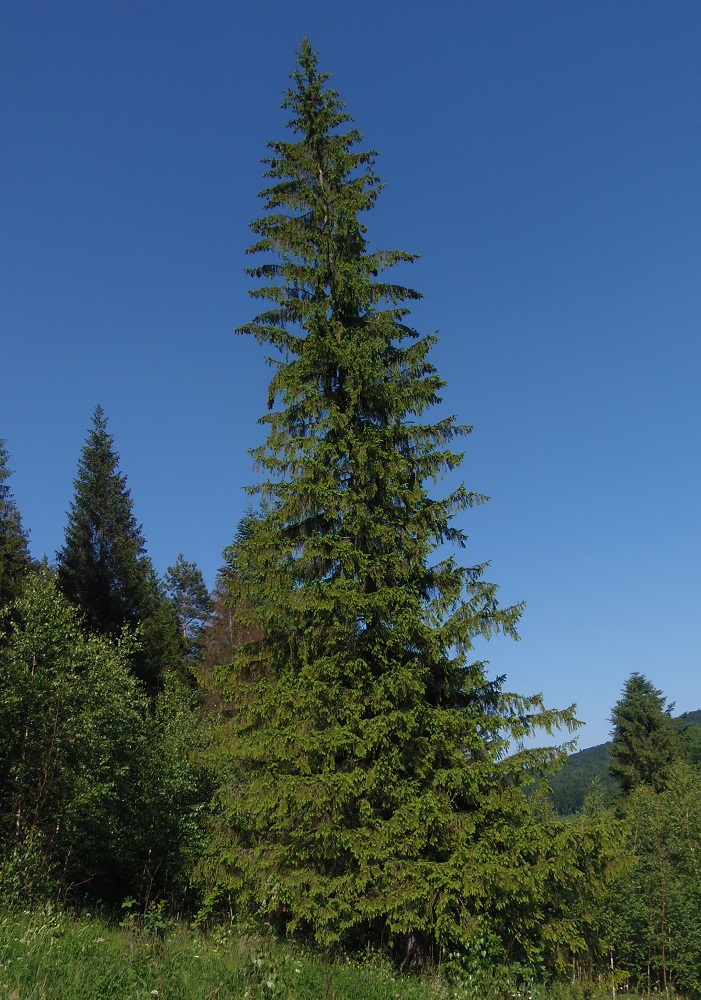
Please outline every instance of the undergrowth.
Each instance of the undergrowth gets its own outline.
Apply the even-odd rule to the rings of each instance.
[[[502,976],[500,981],[488,973],[471,972],[462,982],[450,981],[436,972],[404,977],[380,958],[325,960],[323,955],[232,926],[221,926],[204,933],[168,919],[158,907],[144,918],[127,900],[120,922],[85,913],[75,915],[50,907],[34,911],[4,912],[0,917],[0,1000],[571,1000],[611,1000],[611,990],[580,984],[556,984],[548,988]]]

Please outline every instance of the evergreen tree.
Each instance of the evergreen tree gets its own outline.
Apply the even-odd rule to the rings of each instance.
[[[201,571],[194,562],[187,562],[181,552],[174,565],[167,568],[164,581],[165,590],[178,618],[180,638],[184,656],[191,661],[200,647],[200,639],[203,628],[210,618],[213,608],[212,598],[207,588]]]
[[[59,586],[68,599],[82,611],[89,629],[106,636],[118,637],[125,626],[140,633],[140,649],[133,656],[133,671],[152,693],[158,688],[163,669],[178,659],[177,624],[146,552],[142,531],[133,514],[131,496],[126,484],[126,478],[119,470],[119,460],[103,409],[99,405],[94,411],[91,429],[82,452],[63,547],[57,554]]]
[[[9,458],[4,440],[0,439],[0,608],[9,604],[17,597],[21,589],[22,581],[32,565],[32,560],[29,552],[27,532],[23,528],[20,515],[8,482],[11,472],[8,467]]]
[[[624,793],[628,793],[639,784],[648,785],[658,792],[664,788],[671,766],[682,757],[681,737],[671,716],[672,706],[665,706],[665,699],[661,691],[655,688],[653,684],[638,672],[634,672],[624,685],[622,696],[615,705],[610,720],[613,724],[609,771],[618,780]]]
[[[540,698],[507,694],[470,655],[474,639],[501,632],[514,637],[521,606],[502,608],[482,566],[462,569],[452,557],[433,559],[443,542],[466,543],[452,516],[485,499],[460,487],[445,499],[435,499],[424,484],[460,464],[450,442],[469,431],[449,417],[430,423],[420,420],[444,384],[427,358],[435,337],[420,337],[406,323],[407,303],[419,294],[378,278],[389,267],[415,259],[409,252],[368,250],[361,215],[372,207],[380,189],[371,153],[356,149],[361,138],[340,102],[305,38],[284,103],[296,141],[272,142],[264,197],[267,213],[251,226],[258,238],[249,252],[274,255],[248,272],[269,282],[251,293],[271,306],[241,331],[280,352],[269,391],[268,440],[252,454],[267,477],[254,489],[260,504],[229,554],[231,601],[250,640],[237,648],[233,666],[214,669],[223,694],[234,705],[211,759],[221,775],[214,836],[201,870],[213,894],[234,893],[238,902],[288,927],[312,930],[323,943],[354,935],[377,940],[391,933],[416,957],[431,940],[467,942],[488,906],[481,889],[489,850],[503,873],[514,845],[508,826],[527,812],[519,786],[557,751],[524,750],[508,757],[509,740],[573,721],[571,712],[547,711]]]

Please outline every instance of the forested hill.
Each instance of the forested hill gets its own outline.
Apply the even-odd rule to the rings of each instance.
[[[598,779],[606,802],[612,801],[618,791],[618,785],[609,773],[609,761],[610,743],[605,743],[571,754],[562,769],[550,778],[549,783],[552,790],[552,802],[558,814],[564,816],[571,815],[580,811],[586,797],[591,790],[593,782]],[[701,763],[701,709],[681,714],[676,720],[680,730],[691,729],[687,734],[687,755],[689,762],[697,766]]]

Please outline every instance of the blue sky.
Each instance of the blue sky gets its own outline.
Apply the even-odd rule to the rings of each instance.
[[[579,703],[582,747],[607,739],[610,710],[631,671],[642,671],[681,709],[701,707],[701,675],[697,636],[701,590],[699,401],[701,293],[701,4],[694,2],[491,0],[436,3],[311,0],[228,3],[4,0],[0,14],[0,102],[4,150],[0,162],[0,344],[2,363],[0,430],[12,457],[12,486],[36,554],[52,557],[61,543],[77,462],[95,404],[104,406],[152,559],[161,573],[182,552],[201,566],[210,585],[248,500],[241,487],[254,481],[248,449],[261,441],[268,372],[258,345],[232,333],[255,312],[243,271],[267,141],[283,136],[285,113],[278,108],[300,38],[307,32],[371,149],[386,187],[368,222],[371,245],[416,251],[422,259],[399,276],[425,295],[411,315],[420,331],[440,334],[433,361],[448,381],[442,411],[473,425],[460,478],[493,500],[462,520],[471,538],[465,561],[489,561],[504,602],[526,601],[520,643],[497,639],[480,651],[514,691],[543,691],[550,706]]]

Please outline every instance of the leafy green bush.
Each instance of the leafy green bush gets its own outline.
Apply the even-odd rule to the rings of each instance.
[[[698,858],[701,853],[701,777],[686,764],[678,764],[671,770],[665,791],[655,792],[652,787],[641,785],[630,794],[625,807],[626,843],[614,877],[610,881],[599,914],[599,929],[617,966],[628,971],[633,984],[647,988],[667,989],[671,987],[692,994],[701,994],[701,884],[699,880]]]
[[[138,893],[146,902],[180,877],[188,850],[197,850],[197,806],[204,794],[187,745],[196,743],[194,716],[185,694],[172,682],[155,712],[129,667],[133,639],[126,635],[120,643],[85,633],[78,615],[57,592],[49,573],[27,578],[23,594],[11,610],[13,624],[7,644],[0,649],[0,730],[4,737],[0,751],[0,882],[5,898],[23,899],[53,896],[58,885],[76,887],[116,901],[128,893]]]

